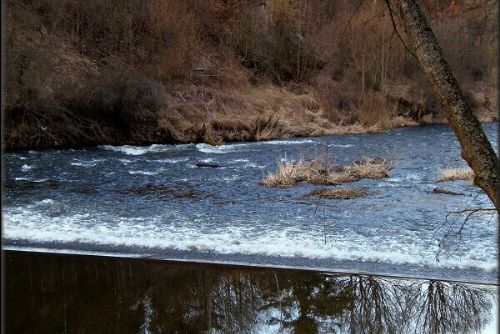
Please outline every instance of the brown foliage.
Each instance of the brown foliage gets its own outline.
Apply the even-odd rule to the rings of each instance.
[[[103,130],[105,137],[133,135],[146,140],[174,136],[175,140],[219,142],[237,140],[262,140],[286,136],[325,135],[350,132],[363,133],[383,130],[392,127],[438,122],[439,108],[414,60],[404,48],[394,33],[383,2],[365,2],[358,8],[356,2],[344,0],[270,1],[248,0],[179,1],[175,0],[58,0],[18,1],[10,0],[6,2],[5,43],[5,97],[7,142],[22,147],[21,143],[38,142],[41,146],[56,142],[78,143],[78,139],[62,139],[74,133],[84,133],[96,143],[103,139],[97,127],[117,119],[118,128]],[[467,94],[484,120],[491,120],[496,108],[497,39],[496,32],[496,7],[492,7],[493,0],[466,0],[452,13],[446,11],[448,1],[423,1],[446,54],[464,86]],[[64,114],[67,119],[85,119],[93,125],[74,120],[67,129],[51,132],[53,120]],[[44,128],[49,124],[49,136],[39,130],[38,122]],[[156,135],[157,130],[170,135]]]

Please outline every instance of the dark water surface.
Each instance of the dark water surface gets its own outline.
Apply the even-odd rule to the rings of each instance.
[[[446,244],[441,242],[444,234],[458,231],[464,217],[451,215],[447,224],[445,218],[448,212],[472,207],[491,206],[486,195],[465,181],[437,183],[442,168],[465,167],[457,141],[447,125],[393,130],[385,133],[228,144],[215,147],[204,144],[101,147],[92,149],[31,151],[5,154],[6,180],[4,188],[4,245],[12,249],[60,250],[75,253],[111,254],[146,257],[318,268],[329,270],[380,272],[405,275],[474,280],[485,282],[497,281],[497,219],[490,211],[473,215],[463,231],[462,238],[452,236]],[[267,173],[274,172],[278,161],[325,153],[327,144],[330,158],[339,164],[347,164],[363,156],[380,157],[391,160],[393,167],[387,179],[365,180],[342,186],[368,187],[375,195],[357,199],[317,201],[303,196],[319,187],[303,184],[287,189],[266,188],[258,184]],[[497,143],[497,124],[491,123],[484,127],[493,143]],[[465,194],[460,196],[432,193],[437,186]]]
[[[6,251],[5,256],[5,328],[7,333],[277,333],[496,333],[497,287],[491,286],[424,280],[400,280],[362,275],[329,274],[294,270],[272,270],[216,265],[205,265],[138,259],[125,259],[87,256]]]

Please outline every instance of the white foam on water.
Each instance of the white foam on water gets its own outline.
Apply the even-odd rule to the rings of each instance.
[[[16,177],[15,180],[18,181],[29,181],[30,179],[31,178],[23,177]]]
[[[253,168],[262,169],[266,168],[266,166],[258,165],[254,163],[250,162],[249,162],[242,165],[238,168],[237,166],[236,169],[243,168],[241,169]]]
[[[415,265],[436,268],[464,268],[491,271],[497,269],[497,245],[488,241],[471,243],[467,252],[463,252],[460,257],[452,257],[438,263],[435,260],[438,245],[430,245],[425,241],[419,240],[419,236],[409,233],[404,236],[364,236],[346,229],[340,231],[335,235],[328,235],[326,245],[324,241],[323,229],[318,226],[302,229],[298,227],[283,226],[279,229],[263,229],[264,223],[254,222],[242,225],[225,222],[215,225],[208,225],[206,217],[194,218],[182,218],[182,212],[172,212],[173,221],[166,221],[164,216],[149,218],[146,222],[143,218],[107,217],[100,217],[98,213],[77,214],[61,217],[48,217],[41,208],[26,206],[25,207],[9,208],[4,213],[4,238],[40,242],[60,242],[64,243],[79,242],[90,244],[121,246],[132,246],[182,250],[195,250],[225,254],[261,255],[318,259],[348,260],[385,263],[399,265]]]
[[[103,145],[98,147],[102,149],[111,151],[120,152],[129,155],[142,155],[148,153],[157,153],[173,151],[185,150],[191,148],[192,144],[164,145],[166,144],[155,144],[148,146],[133,146],[127,145],[121,146]]]
[[[253,168],[262,169],[266,168],[266,166],[258,165],[254,163],[248,163],[244,165],[243,168]]]
[[[47,204],[54,204],[55,202],[54,200],[50,199],[45,199],[41,201],[38,203],[46,205]]]
[[[150,150],[146,147],[139,147],[124,145],[126,146],[115,146],[105,145],[100,147],[103,148],[101,149],[107,150],[124,153],[128,155],[141,155],[146,153]]]
[[[96,165],[97,164],[85,163],[78,162],[74,162],[69,164],[73,166],[84,167],[92,167]]]
[[[196,144],[196,148],[199,152],[211,154],[221,154],[241,151],[241,149],[246,147],[250,144],[234,144],[224,145],[214,146],[204,143],[198,143],[200,144]]]
[[[402,179],[400,178],[394,177],[390,177],[392,178],[388,178],[384,181],[389,182],[398,183],[402,182]]]
[[[49,253],[64,254],[68,254],[72,255],[76,254],[81,255],[86,255],[101,256],[117,258],[142,258],[152,255],[150,254],[146,254],[124,253],[117,253],[105,252],[99,251],[99,252],[83,250],[79,250],[77,251],[69,249],[60,249],[37,247],[31,247],[21,246],[23,247],[15,246],[1,246],[5,250],[9,250],[27,252]]]
[[[174,181],[179,182],[187,182],[190,180],[186,178],[181,178],[179,179],[174,179]]]
[[[167,163],[174,164],[182,162],[185,162],[189,160],[190,159],[186,157],[184,158],[177,158],[165,159],[161,159],[155,160],[156,162],[163,163]]]
[[[39,179],[33,180],[33,182],[40,183],[45,182],[49,180],[48,178],[41,178],[43,179]]]
[[[78,160],[74,162],[73,162],[69,164],[73,166],[84,167],[94,167],[100,162],[104,160],[102,159],[91,159],[93,160],[86,161]]]
[[[232,176],[228,177],[223,177],[222,180],[228,182],[232,182],[237,181],[242,179],[239,176],[235,175]]]
[[[25,164],[23,166],[22,164],[21,170],[24,172],[26,172],[32,169],[34,167],[29,165]]]
[[[422,179],[422,176],[421,175],[411,174],[411,173],[405,176],[406,181],[407,180],[418,180]]]
[[[118,159],[118,161],[123,162],[121,163],[127,164],[131,163],[134,161],[127,159]]]
[[[268,145],[299,145],[304,144],[317,143],[316,141],[309,139],[302,139],[298,140],[274,140],[259,142],[259,144]]]
[[[149,176],[154,175],[158,175],[165,172],[166,170],[162,168],[160,168],[160,169],[152,171],[129,171],[127,172],[131,175],[147,175]]]
[[[196,144],[196,148],[202,153],[215,154],[221,154],[233,152],[238,152],[245,148],[247,148],[252,145],[247,143],[235,144],[228,144],[224,145],[214,146],[204,143]],[[264,141],[253,144],[254,146],[257,145],[299,145],[304,144],[317,143],[313,140],[309,139],[304,139],[302,140],[282,140]]]
[[[241,168],[245,168],[243,169],[250,168],[256,168],[261,169],[266,168],[266,166],[258,165],[255,163],[247,159],[236,159],[226,163],[233,165],[239,165],[240,163],[244,163],[242,164],[241,164]]]

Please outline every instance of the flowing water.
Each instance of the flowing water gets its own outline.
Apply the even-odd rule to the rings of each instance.
[[[323,270],[377,272],[399,275],[448,278],[491,282],[497,280],[497,216],[487,211],[472,215],[459,237],[454,235],[466,217],[451,214],[446,220],[448,212],[469,208],[492,207],[485,194],[465,181],[437,183],[442,168],[465,167],[456,138],[447,125],[399,129],[384,133],[229,144],[218,146],[202,144],[101,147],[91,149],[30,151],[5,154],[4,217],[4,246],[11,249],[37,249],[75,253],[111,254],[127,256],[280,266],[319,268]],[[327,150],[332,162],[347,164],[363,156],[389,158],[393,167],[388,178],[373,180],[367,179],[341,186],[367,187],[375,193],[371,196],[348,200],[319,200],[303,196],[319,186],[303,184],[290,188],[266,188],[258,184],[268,172],[274,172],[279,161],[324,154]],[[484,126],[491,141],[497,143],[497,125],[492,123]],[[464,194],[455,196],[432,192],[437,186]]]

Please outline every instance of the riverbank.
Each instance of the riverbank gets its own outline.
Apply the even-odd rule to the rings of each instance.
[[[137,145],[185,143],[218,144],[239,141],[256,141],[295,137],[369,133],[400,127],[445,123],[444,118],[415,60],[409,57],[393,32],[382,2],[355,7],[350,2],[334,1],[328,9],[319,2],[294,3],[276,0],[266,4],[239,2],[233,4],[165,1],[140,2],[62,1],[44,0],[40,2],[6,1],[4,146],[6,150],[85,147],[100,145]],[[464,3],[460,13],[441,15],[443,8],[425,7],[443,48],[471,106],[482,121],[492,121],[497,119],[496,17]],[[468,36],[483,36],[479,41]],[[375,34],[363,33],[368,28]]]
[[[367,275],[326,273],[286,269],[253,268],[212,264],[169,262],[151,260],[59,254],[6,251],[4,255],[5,265],[5,329],[9,332],[25,331],[34,328],[40,333],[84,331],[95,332],[157,332],[181,330],[198,333],[214,330],[223,333],[272,333],[291,328],[305,329],[309,332],[322,332],[331,329],[355,329],[359,333],[367,330],[423,333],[431,331],[473,332],[488,333],[496,328],[497,287],[448,281],[417,279],[399,279]],[[434,298],[438,298],[441,303],[433,304]],[[410,299],[412,303],[400,303]]]
[[[338,125],[322,121],[320,125],[313,123],[297,125],[269,115],[268,119],[257,117],[244,124],[242,120],[235,128],[220,128],[218,123],[202,124],[195,128],[180,130],[155,126],[147,127],[142,126],[131,133],[125,133],[111,125],[86,119],[82,120],[77,118],[67,124],[39,122],[35,120],[35,124],[12,124],[12,121],[8,122],[4,142],[5,152],[13,152],[27,150],[60,149],[70,149],[87,148],[103,145],[124,146],[122,145],[143,146],[158,144],[177,144],[204,143],[215,146],[228,143],[264,141],[279,139],[317,137],[350,134],[366,134],[377,133],[405,127],[418,127],[448,123],[443,117],[428,117],[427,121],[418,123],[407,117],[399,116],[382,123],[378,123],[368,126],[359,124],[347,125]],[[497,115],[492,113],[483,113],[478,117],[482,123],[496,122]]]

